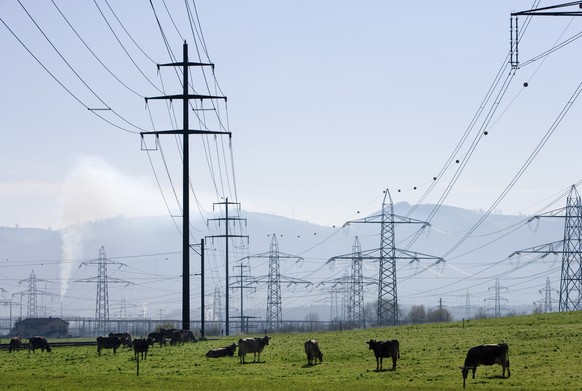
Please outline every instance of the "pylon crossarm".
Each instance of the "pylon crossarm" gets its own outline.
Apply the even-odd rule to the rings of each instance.
[[[545,214],[536,215],[527,220],[527,223],[529,223],[536,219],[538,219],[544,217],[558,217],[563,218],[566,210],[567,208],[566,207],[562,208],[561,208],[544,213]]]
[[[521,255],[523,253],[540,253],[547,254],[545,253],[561,254],[565,252],[563,250],[564,242],[565,241],[561,240],[544,244],[516,251],[509,255],[508,258],[510,258],[517,255]]]
[[[513,16],[520,16],[524,15],[541,16],[582,16],[582,14],[578,11],[549,11],[561,8],[569,7],[577,5],[582,9],[582,1],[575,1],[561,4],[524,11],[517,12],[510,14]]]
[[[397,259],[406,259],[410,260],[410,263],[415,262],[422,260],[434,260],[437,262],[434,264],[438,264],[442,262],[446,262],[444,258],[432,256],[430,255],[417,252],[414,252],[402,249],[396,249],[396,252],[403,254],[394,258]]]
[[[370,255],[380,251],[380,249],[373,249],[371,250],[365,250],[360,252],[358,257],[356,258],[366,259],[364,260],[376,259],[376,260],[381,258],[380,256],[376,256]],[[348,253],[350,254],[346,254],[335,256],[329,259],[326,263],[326,265],[330,263],[334,262],[337,260],[348,260],[352,261],[354,258],[354,254],[352,253]]]

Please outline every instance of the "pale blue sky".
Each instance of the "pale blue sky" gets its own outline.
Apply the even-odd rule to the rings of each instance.
[[[277,214],[327,225],[341,224],[359,211],[371,213],[380,207],[383,188],[390,187],[395,202],[416,203],[450,155],[472,118],[509,52],[509,13],[531,7],[532,1],[491,2],[451,1],[434,6],[434,2],[336,1],[212,1],[195,2],[211,61],[215,63],[217,80],[227,98],[237,192],[225,184],[233,172],[227,140],[208,143],[209,152],[223,156],[214,160],[219,193],[241,202],[243,209]],[[0,76],[3,139],[0,172],[0,224],[56,228],[75,221],[119,214],[167,214],[146,153],[140,150],[139,136],[115,128],[91,114],[60,87],[1,24],[3,51]],[[444,203],[465,208],[487,210],[526,161],[579,83],[580,41],[576,41],[556,53],[517,72],[484,137]],[[528,170],[498,208],[505,213],[533,213],[551,197],[580,180],[579,121],[582,110],[578,101]],[[143,99],[121,86],[100,66],[67,25],[51,2],[20,1],[83,80],[111,107],[133,123],[151,131],[151,123]],[[160,95],[129,60],[105,24],[94,3],[54,1],[106,66],[143,97]],[[1,1],[0,16],[54,75],[90,107],[103,107],[55,53],[16,1]],[[148,3],[134,1],[110,3],[125,28],[155,62],[170,62]],[[582,18],[538,18],[532,21],[519,49],[523,61],[549,49],[554,43],[580,32]],[[217,199],[200,137],[191,137],[193,186],[206,212]],[[168,5],[183,37],[177,35],[160,3],[156,5],[172,51],[181,56],[182,39],[189,40],[192,59],[196,55],[183,2],[169,1]],[[104,2],[97,2],[138,66],[158,86],[162,85],[155,67],[129,40]],[[169,135],[161,140],[177,193],[181,195],[180,163],[176,143]],[[177,207],[158,151],[151,156],[172,210]],[[158,129],[172,128],[162,102],[149,103]],[[160,72],[167,93],[178,93],[181,89],[174,72],[166,68]],[[424,202],[436,203],[454,174],[454,165]],[[462,160],[469,143],[457,156]],[[106,112],[105,117],[124,124]]]

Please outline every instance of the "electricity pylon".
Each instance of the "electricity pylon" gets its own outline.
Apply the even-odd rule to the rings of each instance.
[[[496,318],[500,318],[501,316],[501,311],[503,310],[507,310],[507,308],[502,308],[501,303],[502,300],[507,302],[508,300],[505,298],[501,297],[500,292],[503,288],[503,290],[507,290],[507,288],[505,287],[500,286],[499,281],[499,279],[497,279],[494,287],[490,287],[489,290],[493,288],[495,293],[493,297],[485,299],[484,298],[485,301],[492,300],[494,301],[494,317]]]
[[[528,222],[541,217],[564,218],[564,236],[563,240],[549,243],[514,252],[509,257],[526,253],[541,254],[541,258],[551,254],[562,254],[561,278],[560,285],[559,312],[582,310],[582,204],[581,199],[574,185],[572,185],[567,199],[566,207],[551,211],[545,214],[532,217]]]
[[[332,284],[332,288],[338,285],[347,285],[341,292],[345,292],[349,295],[345,309],[347,312],[345,319],[359,326],[363,325],[364,319],[364,285],[377,285],[377,282],[370,279],[364,278],[362,270],[362,264],[363,260],[360,241],[356,235],[352,247],[352,253],[331,258],[327,263],[342,259],[351,260],[351,273],[347,276],[336,279],[326,280],[317,285],[325,285]]]
[[[182,110],[183,120],[182,129],[145,132],[140,132],[143,141],[144,135],[156,135],[156,141],[160,134],[182,135],[182,157],[183,165],[182,198],[182,291],[182,328],[186,330],[190,330],[190,239],[189,184],[190,179],[189,172],[189,136],[196,134],[218,135],[227,134],[231,138],[231,133],[223,131],[212,131],[207,129],[199,130],[190,129],[189,124],[190,100],[215,100],[222,99],[226,102],[226,97],[222,96],[218,96],[194,94],[190,94],[189,89],[189,67],[193,66],[202,67],[212,67],[214,70],[214,64],[208,63],[190,62],[188,58],[188,45],[184,41],[183,48],[183,61],[174,63],[160,64],[157,65],[158,69],[166,66],[182,68],[182,94],[158,96],[145,98],[146,104],[151,100],[182,100]]]
[[[379,260],[378,293],[377,322],[379,326],[386,325],[398,325],[398,307],[397,288],[396,265],[396,260],[407,259],[411,262],[423,259],[429,259],[436,260],[437,265],[445,259],[394,247],[395,245],[395,224],[422,224],[422,229],[430,225],[429,223],[405,217],[395,215],[392,201],[389,190],[387,188],[384,192],[384,196],[381,213],[361,219],[347,222],[343,225],[345,226],[356,223],[379,223],[381,230],[381,240],[379,249],[369,250],[362,252],[362,259],[375,260]],[[337,259],[342,257],[334,257],[327,262]],[[378,251],[380,255],[372,255]]]
[[[97,265],[98,271],[98,275],[94,277],[90,277],[82,280],[77,280],[77,282],[97,282],[96,304],[95,311],[96,331],[99,335],[103,335],[107,334],[109,325],[109,307],[108,284],[111,283],[122,283],[128,285],[132,282],[111,277],[107,273],[107,265],[117,265],[119,268],[126,265],[120,262],[109,260],[107,259],[104,246],[102,246],[99,251],[99,259],[87,262],[83,262],[79,267],[86,265]]]
[[[552,298],[552,292],[560,293],[559,292],[559,291],[551,287],[550,281],[550,277],[547,277],[546,280],[545,288],[540,290],[538,292],[544,296],[544,298],[533,303],[535,304],[543,302],[544,306],[544,312],[553,312],[553,304],[556,300]]]
[[[266,331],[275,331],[279,330],[282,324],[282,310],[281,283],[289,284],[288,286],[300,284],[307,286],[312,285],[310,281],[280,275],[280,259],[295,259],[297,263],[304,258],[294,255],[284,253],[279,250],[279,243],[274,232],[271,239],[269,252],[251,255],[247,258],[269,258],[269,274],[265,276],[254,278],[255,283],[268,283],[267,300]]]
[[[18,284],[27,283],[27,290],[25,291],[19,292],[13,295],[19,294],[21,295],[27,295],[27,318],[39,318],[38,301],[38,295],[43,295],[50,296],[55,295],[48,292],[43,291],[39,291],[37,287],[37,282],[47,281],[36,277],[34,270],[32,270],[27,279],[20,280]]]
[[[246,219],[229,215],[229,205],[235,205],[237,210],[240,211],[240,203],[229,202],[227,197],[225,202],[214,203],[214,206],[221,205],[225,207],[225,215],[224,217],[209,219],[208,222],[213,221],[220,223],[220,222],[224,222],[225,230],[225,234],[207,236],[207,238],[225,238],[225,277],[226,281],[225,304],[225,309],[226,313],[225,318],[225,331],[227,336],[230,335],[230,311],[229,307],[230,303],[229,294],[229,274],[230,270],[229,261],[229,244],[231,238],[248,238],[247,235],[232,234],[229,230],[230,222],[245,221],[246,223]]]

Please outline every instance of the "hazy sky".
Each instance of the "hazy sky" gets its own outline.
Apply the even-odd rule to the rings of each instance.
[[[510,45],[509,13],[530,8],[532,1],[459,1],[435,2],[337,1],[264,1],[198,0],[196,4],[206,47],[222,92],[228,97],[228,117],[221,102],[220,116],[233,135],[231,149],[227,137],[191,137],[191,176],[200,207],[192,210],[209,218],[213,203],[227,198],[241,202],[243,209],[277,214],[327,225],[340,224],[360,213],[370,213],[381,208],[382,189],[390,188],[394,201],[416,203],[440,171],[462,137],[506,60]],[[139,130],[124,121],[148,130],[174,129],[171,111],[181,125],[181,106],[177,100],[169,111],[163,101],[150,101],[148,110],[142,97],[181,93],[180,81],[172,68],[157,70],[155,64],[171,62],[149,2],[137,1],[111,2],[20,1],[50,41],[45,38],[17,1],[0,1],[0,17],[43,65],[39,64],[4,25],[0,24],[3,59],[0,63],[1,109],[0,226],[61,227],[74,222],[116,215],[179,213],[176,199],[181,199],[181,164],[178,141],[172,136],[160,136],[162,151],[142,152]],[[452,164],[423,202],[436,203],[465,159],[475,135],[486,130],[444,203],[471,209],[488,209],[524,165],[580,83],[581,41],[577,40],[541,60],[519,69],[497,105],[489,102],[469,137],[453,158],[461,163]],[[536,212],[547,200],[581,179],[580,128],[582,105],[576,101],[536,158],[497,208],[508,214]],[[522,63],[581,31],[582,18],[536,18],[531,21],[518,49]],[[183,1],[167,1],[172,21],[160,1],[153,1],[172,52],[180,59],[184,39],[190,44],[190,60],[199,61]],[[75,34],[54,4],[58,7],[85,43]],[[489,121],[484,120],[491,107],[498,107]],[[204,81],[194,81],[195,87],[204,93]],[[95,114],[131,131],[119,130]],[[156,182],[156,175],[167,201],[167,207]],[[109,106],[112,111],[88,111]],[[209,79],[210,90],[216,93],[213,79]],[[101,12],[117,35],[112,33]]]

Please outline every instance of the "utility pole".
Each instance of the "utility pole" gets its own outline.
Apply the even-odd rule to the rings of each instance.
[[[237,285],[230,286],[231,288],[240,290],[240,323],[241,321],[240,332],[244,333],[248,332],[248,328],[245,330],[245,320],[247,320],[251,317],[248,316],[244,317],[244,289],[250,289],[255,290],[255,288],[251,286],[252,282],[249,275],[244,275],[244,269],[250,269],[250,265],[246,265],[243,263],[244,257],[238,265],[234,267],[240,269],[240,271],[237,277],[238,277]]]
[[[422,224],[422,229],[431,225],[427,222],[424,222],[406,217],[398,216],[394,214],[393,202],[388,189],[384,190],[384,196],[381,213],[361,219],[346,222],[343,227],[356,223],[375,223],[380,224],[381,232],[381,240],[379,249],[369,250],[362,252],[362,259],[373,260],[379,260],[378,293],[377,322],[379,326],[391,325],[398,326],[398,303],[397,292],[396,261],[402,259],[407,259],[411,261],[419,261],[422,259],[429,259],[436,260],[437,265],[445,259],[424,254],[395,248],[395,224]],[[328,262],[345,257],[343,256],[331,258]],[[378,251],[380,255],[371,255]]]
[[[97,265],[98,269],[98,276],[79,280],[76,282],[97,282],[96,306],[95,310],[96,330],[99,335],[107,335],[109,324],[109,307],[108,284],[111,283],[122,283],[127,285],[131,284],[131,282],[107,276],[107,265],[117,265],[118,267],[127,266],[117,261],[112,261],[107,259],[104,246],[102,246],[99,251],[99,259],[83,263],[79,266],[88,265]]]
[[[229,222],[246,221],[244,218],[229,216],[229,206],[236,205],[238,210],[240,211],[240,203],[228,202],[228,196],[224,202],[214,203],[214,207],[220,205],[225,207],[225,217],[210,219],[207,221],[225,222],[225,235],[211,235],[206,238],[225,238],[225,261],[226,265],[225,269],[226,277],[226,281],[225,288],[226,292],[225,301],[225,309],[226,313],[225,320],[225,335],[229,336],[230,329],[229,322],[229,250],[229,246],[230,238],[248,238],[248,235],[243,235],[233,234],[229,232]]]
[[[161,99],[166,100],[181,99],[183,104],[183,126],[181,130],[172,130],[145,132],[140,132],[142,139],[144,135],[153,134],[157,137],[161,134],[171,134],[183,136],[182,146],[183,150],[183,177],[182,218],[183,216],[182,233],[183,238],[182,245],[183,264],[182,279],[182,328],[190,331],[190,269],[189,254],[190,250],[189,215],[189,135],[198,134],[228,134],[230,138],[232,133],[221,131],[199,130],[191,130],[189,127],[189,120],[190,100],[224,99],[226,102],[226,97],[220,96],[193,94],[189,94],[189,78],[188,74],[190,66],[209,66],[214,68],[214,64],[208,63],[189,62],[188,57],[188,45],[184,41],[183,48],[183,62],[163,64],[157,64],[158,69],[165,66],[178,67],[182,67],[183,73],[183,81],[182,79],[183,90],[182,94],[153,97],[145,98],[146,103],[152,99],[156,100]]]
[[[541,217],[560,218],[564,218],[564,227],[563,240],[549,243],[514,252],[509,257],[526,253],[541,254],[542,258],[550,254],[562,254],[562,260],[559,305],[559,312],[582,310],[582,204],[580,196],[577,191],[575,186],[573,185],[567,198],[566,207],[545,213],[545,214],[532,217],[528,222]]]

